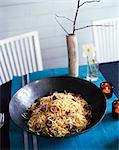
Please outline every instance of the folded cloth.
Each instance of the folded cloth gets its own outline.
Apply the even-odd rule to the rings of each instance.
[[[114,87],[114,91],[117,97],[119,98],[119,62],[110,62],[112,63],[108,63],[102,64],[100,66],[100,70],[106,79],[107,81],[112,83]]]

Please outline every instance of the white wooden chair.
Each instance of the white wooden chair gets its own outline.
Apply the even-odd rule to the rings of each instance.
[[[100,63],[111,62],[115,61],[119,61],[119,40],[118,42],[119,36],[119,17],[115,17],[117,18],[111,18],[102,20],[98,20],[93,22],[93,25],[111,25],[107,27],[105,26],[97,26],[99,27],[95,26],[93,27],[94,39],[95,47],[96,45],[97,61]]]
[[[6,39],[0,40],[0,85],[1,85],[11,80],[12,80],[13,76],[21,76],[22,78],[22,86],[29,82],[29,73],[36,72],[36,71],[43,70],[43,66],[42,62],[41,51],[39,42],[38,35],[37,31],[32,31],[34,32],[31,32],[8,38]],[[25,150],[28,150],[28,135],[24,130],[24,146]],[[35,136],[33,136],[33,146],[35,150],[37,149],[37,137]]]
[[[31,32],[8,38],[6,39],[0,40],[0,85],[6,82],[11,80],[13,77],[14,76],[22,76],[29,73],[41,70],[43,69],[42,59],[41,55],[41,51],[39,42],[38,35],[37,31],[32,31],[34,32]]]

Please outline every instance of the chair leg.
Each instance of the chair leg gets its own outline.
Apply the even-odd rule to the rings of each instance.
[[[0,149],[2,150],[6,150],[10,149],[9,136],[9,102],[11,98],[11,81],[7,83],[2,85],[1,87],[0,85],[0,111],[5,114],[5,120],[4,125],[0,130]]]
[[[28,137],[29,135],[28,134],[25,130],[24,132],[24,149],[27,150],[28,148],[28,142],[29,144]],[[22,86],[23,86],[28,83],[30,82],[29,74],[22,76]],[[33,145],[33,150],[38,150],[37,136],[33,135],[32,137]]]

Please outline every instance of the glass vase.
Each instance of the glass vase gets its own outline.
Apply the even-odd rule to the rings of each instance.
[[[98,80],[99,68],[99,64],[96,62],[95,58],[93,58],[87,57],[87,77],[86,77],[88,81],[97,81]]]

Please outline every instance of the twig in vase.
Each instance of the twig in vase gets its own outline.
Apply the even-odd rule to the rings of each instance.
[[[93,0],[91,1],[86,1],[82,3],[79,7],[80,7],[87,3],[98,2],[100,2],[100,0]]]
[[[67,30],[66,30],[58,20],[56,17],[55,18],[57,22],[60,26],[67,34],[68,36],[69,34]]]
[[[64,16],[62,16],[55,14],[55,16],[59,18],[63,18],[69,20],[71,22],[72,22],[74,21],[69,18]]]
[[[78,0],[77,8],[76,11],[73,23],[73,33],[74,35],[75,31],[76,22],[79,10],[80,4],[80,0]]]
[[[104,27],[102,26],[107,27],[114,26],[112,25],[86,25],[88,26],[79,27],[81,28],[76,28],[75,31],[83,29],[90,27],[97,26],[97,27],[101,26]]]
[[[88,1],[83,2],[80,6],[80,0],[78,0],[77,7],[74,19],[73,24],[73,35],[75,33],[76,29],[76,23],[79,10],[80,7],[87,3],[100,2],[100,0],[96,0]]]
[[[69,18],[64,16],[60,16],[56,14],[55,13],[55,18],[57,22],[60,26],[67,34],[68,35],[70,34],[68,32],[58,20],[57,18],[62,18],[66,19],[71,22],[73,23],[73,29],[71,34],[75,34],[75,30],[76,31],[90,27],[97,26],[97,27],[100,26],[104,27],[103,26],[105,27],[109,27],[114,25],[87,25],[82,27],[76,28],[76,23],[79,11],[79,8],[85,4],[87,3],[100,2],[100,0],[98,0],[86,1],[81,4],[80,5],[80,0],[78,0],[77,4],[77,8],[75,13],[74,20],[72,20]]]

